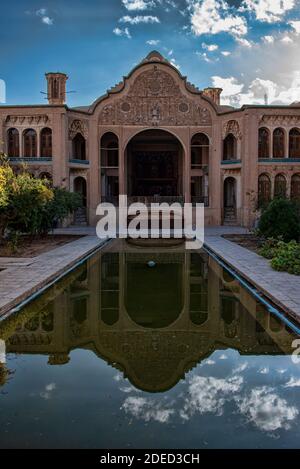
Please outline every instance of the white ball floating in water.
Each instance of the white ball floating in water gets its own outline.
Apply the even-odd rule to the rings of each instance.
[[[156,263],[153,261],[149,261],[147,265],[148,265],[148,267],[152,268],[156,266]]]

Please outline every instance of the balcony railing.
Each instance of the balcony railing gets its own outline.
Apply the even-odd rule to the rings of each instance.
[[[14,163],[37,163],[45,163],[52,162],[52,157],[8,157],[9,162]]]
[[[167,204],[179,203],[182,207],[184,204],[184,196],[127,196],[127,204],[130,205],[134,203],[142,203],[148,207],[150,207],[152,203],[169,203]],[[119,204],[119,196],[102,196],[101,199],[102,202],[111,203],[116,206],[120,205]]]
[[[223,165],[240,164],[241,164],[241,159],[231,159],[229,160],[222,160],[221,163]]]
[[[73,158],[69,160],[69,163],[72,164],[87,165],[89,165],[89,160],[82,160],[74,158]]]
[[[184,196],[127,196],[127,204],[129,205],[135,203],[142,203],[148,207],[153,203],[169,203],[167,204],[179,203],[182,207],[184,204]],[[204,204],[205,207],[209,207],[209,196],[192,196],[190,201],[194,204],[198,203],[200,204]],[[101,196],[101,202],[114,204],[112,205],[116,206],[120,205],[119,204],[119,196]]]
[[[269,163],[273,164],[280,163],[291,164],[296,163],[300,163],[300,158],[290,158],[286,157],[288,158],[258,158],[258,162],[261,163]]]

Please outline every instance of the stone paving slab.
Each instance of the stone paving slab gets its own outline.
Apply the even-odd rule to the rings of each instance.
[[[31,259],[30,265],[23,264],[17,265],[12,264],[0,271],[0,318],[11,309],[39,290],[65,272],[79,261],[105,243],[105,240],[101,240],[94,236],[86,236],[54,249]]]
[[[300,277],[284,272],[278,272],[272,269],[268,260],[251,251],[217,235],[207,235],[205,239],[206,246],[210,249],[252,284],[258,290],[293,317],[300,322]]]

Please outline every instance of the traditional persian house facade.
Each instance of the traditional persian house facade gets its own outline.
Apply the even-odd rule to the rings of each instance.
[[[67,75],[60,73],[46,73],[49,105],[19,106],[0,106],[0,140],[16,171],[25,160],[33,176],[51,178],[55,186],[63,186],[83,194],[85,208],[78,213],[75,222],[94,225],[97,221],[96,208],[100,201],[116,202],[119,194],[127,194],[129,201],[199,202],[205,204],[205,222],[210,225],[237,224],[249,227],[254,225],[257,215],[257,207],[278,195],[294,198],[300,198],[300,103],[294,103],[289,106],[268,106],[248,105],[238,109],[220,105],[221,89],[209,88],[201,91],[189,83],[170,62],[154,51],[149,54],[129,75],[90,106],[70,109],[65,103]]]

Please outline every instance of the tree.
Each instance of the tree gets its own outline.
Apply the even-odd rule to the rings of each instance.
[[[267,238],[273,238],[277,239],[279,238],[286,242],[293,240],[299,241],[300,231],[300,222],[297,204],[295,202],[285,199],[275,198],[268,206],[262,214],[259,223],[258,228],[261,234]]]
[[[16,233],[21,233],[33,235],[46,233],[54,226],[55,222],[61,221],[65,218],[82,204],[80,195],[73,193],[61,188],[52,188],[47,180],[43,180],[32,177],[24,168],[21,174],[15,175],[4,154],[0,154],[0,242],[4,242],[5,232]]]

